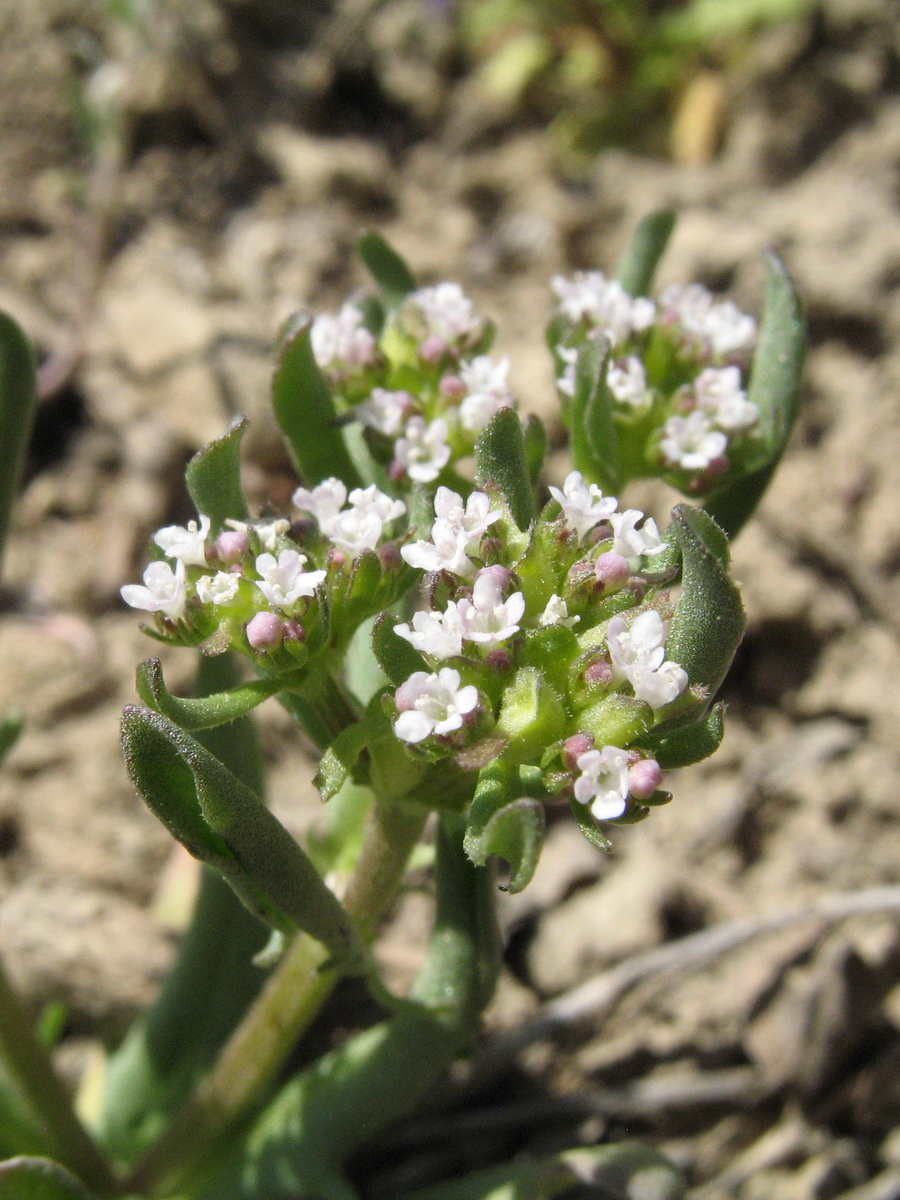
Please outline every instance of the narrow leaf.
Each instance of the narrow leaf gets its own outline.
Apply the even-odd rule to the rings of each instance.
[[[91,1200],[90,1195],[76,1178],[57,1163],[45,1158],[21,1156],[0,1163],[0,1200]]]
[[[672,769],[694,764],[710,756],[719,748],[724,732],[724,704],[720,703],[713,706],[701,721],[675,729],[661,737],[650,734],[638,744],[651,751],[663,769]]]
[[[357,250],[383,293],[392,306],[399,305],[405,297],[416,289],[416,280],[403,258],[377,233],[367,232],[357,241]]]
[[[545,835],[545,818],[543,805],[536,800],[521,797],[495,810],[476,836],[471,823],[466,829],[466,850],[473,862],[482,866],[493,853],[509,863],[510,877],[507,889],[510,893],[520,892],[530,881],[537,866]]]
[[[548,438],[546,428],[542,420],[534,414],[528,414],[525,418],[523,432],[525,455],[532,487],[536,487],[539,481],[548,449]]]
[[[8,534],[12,511],[17,495],[33,423],[36,404],[36,382],[34,357],[32,347],[17,323],[7,314],[0,312],[0,564]]]
[[[24,720],[22,713],[16,709],[11,709],[0,718],[0,765],[5,760],[6,756],[18,740],[23,728]]]
[[[322,756],[314,782],[324,800],[330,800],[344,785],[350,777],[363,751],[375,741],[390,733],[390,722],[384,713],[374,713],[359,722],[346,728],[331,744]]]
[[[484,486],[490,483],[497,485],[508,503],[514,519],[520,530],[527,530],[535,515],[535,507],[521,422],[515,411],[509,407],[499,410],[482,431],[475,448],[476,474],[479,485]]]
[[[606,381],[609,347],[605,341],[589,340],[579,350],[576,366],[575,391],[571,408],[572,454],[574,466],[590,479],[598,481],[605,490],[615,490],[621,485],[621,466],[618,435],[614,420],[611,395]]]
[[[613,848],[613,844],[603,833],[591,813],[589,807],[573,799],[569,802],[572,813],[582,833],[594,848],[606,853],[611,852]]]
[[[744,631],[745,616],[739,592],[728,573],[727,559],[723,562],[724,535],[707,513],[681,504],[672,511],[672,522],[683,560],[682,592],[677,604],[666,646],[667,657],[681,665],[687,671],[691,685],[701,685],[712,698],[724,678]]]
[[[407,640],[400,637],[392,630],[398,619],[391,614],[386,612],[379,615],[374,624],[372,634],[372,644],[375,655],[379,664],[392,683],[398,686],[416,671],[427,671],[427,664],[421,655]]]
[[[246,520],[248,513],[240,478],[240,445],[248,424],[247,418],[239,417],[233,421],[226,432],[196,453],[188,464],[185,476],[188,490],[198,512],[209,517],[214,530],[221,530],[227,519]]]
[[[276,362],[272,390],[273,405],[278,423],[285,436],[296,467],[307,485],[312,487],[328,477],[337,476],[349,487],[360,486],[361,481],[350,457],[338,420],[330,388],[315,360],[310,337],[312,319],[307,313],[298,313],[288,321],[281,334],[276,351]]]
[[[625,291],[633,297],[649,295],[658,264],[665,250],[675,225],[676,218],[675,213],[669,210],[660,210],[649,214],[642,219],[635,231],[625,255],[618,269],[617,276]]]
[[[148,707],[170,719],[182,729],[191,731],[210,728],[231,722],[243,716],[285,686],[285,679],[281,678],[248,681],[208,697],[183,699],[172,696],[165,686],[161,664],[158,659],[147,659],[138,666],[136,676],[136,688],[141,699]]]

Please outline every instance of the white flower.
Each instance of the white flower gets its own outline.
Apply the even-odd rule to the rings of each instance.
[[[727,447],[728,437],[719,430],[714,429],[707,414],[699,410],[694,410],[686,417],[675,415],[668,418],[664,426],[660,447],[668,462],[685,470],[703,470],[723,455]]]
[[[640,510],[628,509],[621,513],[612,513],[608,519],[613,529],[614,538],[611,552],[620,554],[628,560],[633,569],[638,569],[633,560],[645,555],[657,554],[666,547],[660,535],[655,521],[651,518],[646,519],[640,529],[636,528],[637,522],[644,518],[644,514]]]
[[[200,515],[199,527],[197,522],[189,521],[187,527],[168,526],[161,529],[152,537],[155,544],[161,548],[167,557],[176,559],[187,565],[207,566],[204,544],[210,530],[210,518]]]
[[[477,688],[472,685],[461,687],[460,673],[451,668],[443,668],[437,673],[414,672],[399,688],[395,697],[400,713],[394,724],[394,732],[399,739],[411,743],[420,742],[432,734],[443,735],[454,731],[462,726],[464,718],[477,707],[479,700]]]
[[[484,492],[473,491],[464,504],[461,496],[442,485],[437,490],[434,501],[436,519],[432,528],[430,541],[421,540],[401,548],[401,556],[412,566],[429,571],[447,570],[464,578],[472,578],[476,566],[467,555],[477,553],[484,534],[493,523],[502,517],[502,512],[492,509],[490,499]]]
[[[724,356],[749,348],[755,340],[756,326],[754,319],[743,313],[730,301],[716,302],[708,289],[698,283],[685,286],[673,285],[665,289],[660,298],[660,305],[670,316],[678,320],[687,335],[716,356]]]
[[[290,522],[282,517],[271,521],[244,522],[234,519],[226,519],[226,524],[229,528],[246,533],[255,532],[264,550],[272,554],[277,546],[278,538],[290,529]]]
[[[395,633],[409,642],[422,653],[437,659],[444,659],[462,654],[463,621],[456,602],[450,602],[445,612],[418,611],[414,614],[412,620],[412,628],[406,622],[392,627]]]
[[[665,661],[665,643],[668,631],[668,622],[663,621],[658,611],[651,609],[637,615],[629,628],[623,616],[616,616],[609,622],[607,637],[614,677],[625,678],[632,685],[635,695],[656,710],[673,701],[688,685],[688,676],[682,667],[672,661]]]
[[[336,517],[345,504],[347,497],[347,489],[342,481],[333,476],[324,480],[311,490],[299,486],[292,495],[292,502],[296,508],[311,513],[324,532],[328,523]]]
[[[558,594],[553,594],[539,618],[539,625],[543,627],[561,625],[570,628],[580,620],[579,616],[569,617],[567,603],[557,595]]]
[[[425,483],[433,482],[450,459],[451,450],[447,440],[448,429],[446,421],[441,418],[436,419],[427,424],[421,416],[414,416],[407,423],[404,434],[395,444],[395,458],[413,481]]]
[[[157,561],[149,564],[143,574],[143,585],[127,585],[121,588],[122,599],[131,607],[151,612],[160,612],[174,620],[179,619],[183,614],[186,603],[186,569],[184,561],[179,559],[174,570],[167,562]]]
[[[708,368],[700,373],[694,383],[693,388],[699,408],[709,414],[713,423],[723,430],[730,432],[744,431],[756,424],[759,416],[758,406],[747,399],[746,393],[741,387],[740,370],[736,365],[723,368]]]
[[[481,645],[496,645],[506,640],[517,632],[525,610],[525,601],[522,592],[513,593],[504,602],[501,585],[489,568],[479,572],[474,583],[472,600],[462,599],[457,605],[463,624],[463,638]]]
[[[272,606],[286,610],[291,609],[298,599],[314,595],[315,589],[326,577],[327,572],[323,569],[304,573],[302,569],[307,560],[306,556],[290,549],[283,549],[277,559],[269,552],[256,558],[256,569],[261,578],[255,583]]]
[[[607,372],[607,383],[615,399],[633,407],[641,407],[650,399],[645,368],[639,358],[632,355],[619,360],[610,362]]]
[[[217,572],[215,576],[203,575],[196,582],[196,594],[204,604],[227,605],[237,596],[240,584],[240,577],[237,573]]]
[[[324,370],[334,367],[354,370],[364,368],[374,360],[376,352],[376,341],[371,332],[364,326],[362,312],[354,305],[347,302],[336,316],[322,315],[314,320],[310,333],[313,354],[319,367]]]
[[[655,306],[648,298],[632,298],[617,280],[608,280],[601,271],[577,272],[572,279],[557,275],[552,278],[551,286],[559,301],[558,310],[572,321],[586,320],[606,337],[614,347],[633,334],[649,327],[655,318]]]
[[[406,511],[406,505],[402,500],[396,499],[380,491],[373,483],[364,489],[355,489],[350,493],[349,502],[353,509],[366,516],[374,516],[384,525],[402,516]]]
[[[489,495],[480,491],[473,491],[463,506],[462,497],[448,488],[442,486],[437,489],[434,501],[435,516],[452,529],[466,537],[466,547],[469,552],[474,552],[488,528],[502,516],[502,511],[492,509]]]
[[[404,306],[404,323],[411,326],[415,336],[424,337],[431,336],[449,344],[481,333],[482,321],[475,316],[472,303],[457,283],[443,282],[435,286],[417,290],[408,297]]]
[[[357,407],[356,414],[364,424],[389,437],[395,437],[400,431],[411,405],[410,393],[403,391],[391,391],[381,388],[374,388],[368,399]]]
[[[460,370],[460,376],[467,393],[460,406],[460,423],[470,433],[479,433],[495,414],[503,407],[514,406],[515,400],[508,386],[509,360],[504,358],[496,362],[485,354],[462,364]]]
[[[629,791],[629,759],[626,751],[615,746],[606,746],[601,750],[588,750],[577,757],[576,764],[581,773],[574,786],[575,799],[584,804],[589,804],[593,815],[600,820],[614,819],[623,815],[626,808]]]
[[[549,489],[552,496],[562,507],[567,526],[575,531],[579,540],[598,524],[603,521],[608,521],[617,508],[617,499],[613,497],[604,497],[599,485],[593,484],[588,487],[581,472],[573,471],[565,479],[562,491],[554,487]]]

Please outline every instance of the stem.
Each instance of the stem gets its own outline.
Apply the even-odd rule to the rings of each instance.
[[[55,1070],[48,1053],[35,1034],[32,1024],[4,970],[0,965],[0,1059],[52,1142],[55,1154],[61,1164],[73,1172],[98,1196],[113,1196],[119,1191],[108,1162],[76,1115],[67,1091]]]
[[[160,1194],[175,1187],[202,1159],[213,1144],[253,1107],[264,1090],[271,1085],[299,1038],[308,1027],[340,978],[340,969],[328,965],[328,950],[305,934],[299,934],[223,1050],[219,1060],[158,1142],[152,1147],[123,1186],[127,1192]],[[388,803],[375,803],[364,848],[349,885],[345,905],[367,941],[400,889],[407,861],[422,832],[427,812]]]

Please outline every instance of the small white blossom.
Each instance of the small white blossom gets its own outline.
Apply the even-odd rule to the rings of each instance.
[[[285,610],[292,608],[298,599],[313,596],[316,588],[326,577],[327,572],[323,570],[308,572],[302,570],[307,560],[306,556],[290,549],[283,549],[277,559],[269,552],[256,558],[256,569],[261,578],[255,583],[272,606]]]
[[[437,490],[434,501],[436,519],[432,528],[430,541],[422,540],[401,548],[401,556],[412,566],[429,571],[447,570],[464,578],[471,578],[475,572],[475,565],[468,556],[477,553],[482,539],[490,526],[502,517],[502,512],[491,508],[490,498],[483,492],[473,491],[464,504],[460,495],[441,485]]]
[[[470,433],[479,433],[500,408],[516,405],[508,385],[509,361],[506,357],[496,362],[484,354],[462,364],[459,373],[466,390],[466,394],[460,406],[460,423]]]
[[[228,527],[234,530],[246,533],[255,532],[264,550],[273,554],[277,546],[278,538],[287,532],[290,528],[290,522],[284,518],[280,518],[270,521],[245,522],[228,518],[225,523]]]
[[[195,585],[197,595],[204,604],[227,605],[237,596],[240,584],[240,577],[237,573],[217,572],[215,576],[204,575],[197,580]]]
[[[143,574],[143,585],[126,585],[120,589],[123,600],[131,607],[150,612],[159,612],[177,621],[183,614],[187,600],[186,585],[186,569],[184,561],[180,559],[176,563],[174,571],[169,563],[160,561],[150,562]]]
[[[676,319],[690,339],[700,343],[701,347],[719,357],[745,350],[752,346],[756,336],[756,325],[753,318],[743,313],[730,301],[715,301],[713,296],[702,284],[692,284],[687,286],[673,285],[665,289],[660,298],[660,305],[670,317]]]
[[[337,517],[347,499],[347,489],[342,481],[333,476],[324,480],[311,490],[299,486],[292,495],[292,502],[296,508],[311,513],[323,531],[332,520]]]
[[[350,506],[321,524],[323,531],[343,552],[355,558],[367,550],[374,550],[381,540],[385,525],[402,515],[406,510],[405,504],[382,493],[374,484],[364,489],[356,489],[349,495]]]
[[[365,515],[375,516],[383,525],[387,524],[400,517],[406,512],[406,505],[402,500],[396,499],[379,490],[373,483],[365,488],[353,490],[349,496],[349,502],[353,509]]]
[[[758,422],[759,407],[747,399],[747,394],[741,387],[740,369],[734,365],[723,368],[707,368],[699,374],[693,385],[693,390],[699,408],[708,414],[712,422],[722,430],[733,433],[748,429]]]
[[[413,616],[411,624],[404,623],[393,626],[393,631],[399,636],[410,642],[420,652],[436,659],[444,659],[456,656],[461,654],[464,625],[457,604],[451,601],[444,612],[418,611]]]
[[[562,507],[567,527],[573,529],[580,541],[592,529],[601,522],[608,521],[617,508],[617,499],[613,497],[604,497],[601,489],[595,484],[587,485],[582,474],[573,470],[565,479],[562,491],[554,486],[549,489],[552,496]]]
[[[391,391],[381,388],[374,388],[368,399],[357,407],[356,414],[364,424],[389,437],[395,437],[400,431],[411,407],[411,398],[409,393],[404,391]]]
[[[617,280],[610,280],[600,271],[576,272],[572,279],[557,275],[552,278],[551,286],[558,299],[558,309],[562,315],[574,321],[586,320],[615,346],[621,343],[633,334],[648,328],[655,318],[655,306],[648,298],[632,298]]]
[[[551,597],[539,618],[539,625],[545,627],[561,625],[570,628],[580,621],[580,616],[569,616],[567,604],[564,599],[554,593]]]
[[[472,600],[462,599],[457,605],[463,624],[463,639],[483,645],[498,645],[518,632],[519,624],[525,612],[525,601],[522,592],[514,593],[504,600],[500,584],[490,569],[479,572],[474,583]]]
[[[628,679],[636,696],[656,710],[671,702],[688,686],[688,676],[682,667],[672,661],[665,661],[665,644],[668,631],[668,622],[664,622],[657,610],[650,609],[638,615],[629,628],[623,616],[616,616],[609,623],[607,634],[610,657],[615,677]]]
[[[395,697],[400,713],[394,724],[394,732],[398,738],[409,743],[418,743],[433,734],[444,735],[460,729],[466,716],[475,710],[479,701],[477,688],[472,685],[462,687],[459,672],[451,668],[443,668],[435,674],[416,672],[401,685]]]
[[[167,557],[176,559],[187,565],[207,566],[204,543],[210,531],[211,522],[208,517],[201,515],[199,523],[189,520],[187,527],[169,526],[160,529],[153,537],[154,543],[161,548]]]
[[[664,426],[660,447],[668,462],[685,470],[703,470],[725,453],[728,441],[726,434],[714,428],[707,414],[699,410],[694,410],[685,417],[675,415],[668,418]]]
[[[642,362],[634,355],[610,363],[607,372],[607,382],[614,398],[620,402],[636,408],[644,405],[650,400],[650,394],[648,389],[646,372]]]
[[[613,513],[609,518],[609,522],[612,527],[614,538],[611,552],[619,554],[628,560],[633,569],[638,569],[634,560],[644,555],[651,555],[661,552],[666,546],[660,535],[655,521],[651,518],[646,519],[639,530],[636,526],[645,516],[640,510],[629,509],[621,513]]]
[[[416,337],[435,337],[448,344],[478,336],[482,328],[482,321],[475,315],[472,303],[457,283],[443,282],[435,286],[417,290],[407,297],[403,311],[404,324],[408,325]]]
[[[376,355],[376,342],[374,336],[364,325],[362,312],[354,305],[347,302],[336,316],[322,315],[314,320],[310,333],[313,354],[319,367],[326,371],[331,368],[357,370],[365,368],[373,362]]]
[[[612,746],[606,746],[601,750],[591,749],[578,756],[575,764],[581,773],[574,786],[575,799],[581,803],[590,805],[592,814],[599,820],[615,819],[623,815],[626,809],[629,792],[629,757],[625,750]]]
[[[425,483],[433,482],[450,459],[451,450],[447,440],[448,431],[447,422],[440,417],[427,424],[422,417],[414,416],[407,423],[404,434],[395,444],[395,458],[413,481]]]

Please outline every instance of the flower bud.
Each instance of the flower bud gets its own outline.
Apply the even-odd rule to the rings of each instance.
[[[496,647],[489,652],[485,658],[485,662],[490,670],[502,675],[508,674],[512,665],[512,661],[510,653],[505,649],[501,647]]]
[[[662,771],[657,761],[653,759],[642,759],[632,765],[629,770],[629,792],[636,800],[644,800],[650,798],[659,787],[662,780]]]
[[[604,685],[610,682],[613,677],[613,671],[610,663],[604,659],[598,659],[588,665],[584,673],[585,680],[589,686],[594,687]]]
[[[252,647],[257,650],[263,651],[276,648],[281,644],[285,630],[283,621],[274,613],[266,611],[257,613],[248,624],[246,628],[247,639]]]
[[[491,565],[499,563],[504,556],[505,548],[503,543],[500,539],[486,535],[482,540],[480,548],[480,553],[483,561],[487,564]]]
[[[377,554],[383,569],[389,572],[398,572],[405,564],[395,543],[387,543],[378,548]]]
[[[419,348],[419,357],[425,362],[433,364],[439,361],[447,349],[447,345],[445,341],[435,335],[431,335],[422,342]]]
[[[630,567],[628,561],[623,555],[613,552],[606,552],[598,557],[594,570],[597,581],[604,593],[617,591],[627,583],[631,574]]]
[[[284,640],[289,640],[304,643],[306,639],[306,629],[302,623],[294,619],[284,620],[283,633]]]
[[[579,756],[595,748],[594,738],[589,734],[582,731],[571,736],[565,741],[562,752],[563,763],[571,770],[575,770]]]
[[[240,531],[223,531],[216,540],[214,547],[216,555],[222,563],[237,563],[250,550],[250,542],[247,533]]]
[[[498,563],[486,567],[478,573],[479,577],[483,575],[491,575],[497,582],[502,592],[506,594],[511,585],[512,579],[512,575],[508,568]]]
[[[466,390],[462,380],[457,375],[449,374],[442,377],[439,387],[441,394],[446,397],[452,399],[458,398],[464,395]]]

